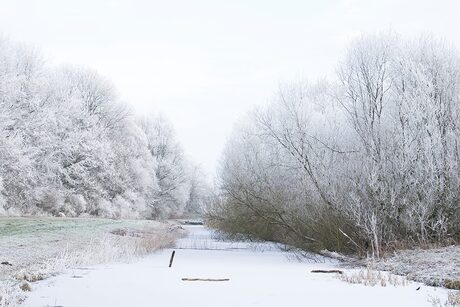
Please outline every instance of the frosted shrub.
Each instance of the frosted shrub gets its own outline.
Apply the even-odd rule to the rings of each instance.
[[[87,211],[87,203],[83,196],[78,194],[77,195],[73,195],[69,196],[67,201],[69,204],[70,208],[74,211],[76,216],[78,216]]]
[[[24,296],[21,292],[16,282],[10,281],[0,281],[0,307],[12,307],[17,306],[17,302],[18,302],[25,297]]]
[[[117,213],[115,209],[114,209],[112,205],[109,201],[104,199],[100,199],[97,203],[97,205],[95,209],[96,214],[100,217],[111,218],[117,218]]]
[[[60,191],[54,190],[49,190],[47,191],[46,191],[43,197],[39,206],[39,207],[48,212],[50,212],[56,215],[60,212],[64,211],[68,211],[66,209],[64,197]],[[66,213],[70,213],[68,212],[63,212]]]
[[[138,218],[139,216],[139,212],[142,212],[142,206],[138,207],[134,200],[128,200],[121,196],[117,196],[113,201],[113,205],[115,209],[117,218]]]

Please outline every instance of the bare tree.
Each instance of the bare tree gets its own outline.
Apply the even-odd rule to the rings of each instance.
[[[284,229],[301,241],[314,242],[323,247],[333,242],[360,252],[370,250],[376,258],[397,242],[418,242],[459,239],[459,185],[458,134],[460,63],[458,52],[440,41],[427,37],[414,41],[404,41],[393,34],[364,37],[354,43],[339,66],[338,83],[309,86],[301,83],[282,88],[271,105],[250,115],[232,139],[224,155],[220,186],[222,193],[215,211],[211,212],[218,227],[238,232],[229,223],[244,225],[241,232],[262,237]],[[320,228],[316,221],[328,218],[328,227]],[[255,221],[259,221],[266,228],[257,229]],[[282,236],[281,241],[288,241]]]

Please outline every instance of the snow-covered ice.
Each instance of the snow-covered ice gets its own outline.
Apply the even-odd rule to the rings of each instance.
[[[32,307],[49,306],[109,306],[113,307],[122,306],[222,306],[359,306],[433,306],[429,298],[438,298],[442,301],[446,301],[447,293],[445,289],[421,286],[420,290],[415,290],[422,284],[410,283],[406,286],[373,287],[356,284],[349,284],[339,280],[332,274],[319,274],[309,273],[313,269],[337,268],[337,263],[325,259],[321,262],[294,259],[289,253],[281,251],[273,244],[261,244],[255,245],[242,242],[222,242],[213,239],[210,231],[200,226],[189,226],[190,236],[177,242],[176,254],[172,268],[167,268],[172,249],[163,250],[133,263],[118,263],[71,270],[65,274],[33,284],[33,290],[23,305]],[[217,282],[203,281],[182,281],[181,278],[229,278],[230,281]]]

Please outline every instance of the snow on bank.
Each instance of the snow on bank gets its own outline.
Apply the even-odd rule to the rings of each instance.
[[[449,246],[449,247],[421,250],[423,249],[397,251],[393,256],[377,264],[377,267],[382,270],[387,270],[399,275],[406,275],[411,279],[430,285],[437,286],[442,286],[445,280],[453,280],[460,281],[460,246]]]
[[[0,304],[0,307],[13,306],[24,296],[20,288],[28,290],[31,282],[44,279],[64,271],[69,268],[108,262],[131,260],[165,246],[170,246],[180,234],[170,224],[151,221],[131,220],[82,219],[36,218],[0,218]]]
[[[282,252],[272,244],[254,246],[244,242],[219,242],[211,238],[211,232],[200,226],[189,226],[190,236],[178,241],[175,258],[172,268],[167,268],[172,250],[162,250],[132,264],[121,263],[76,269],[69,271],[65,274],[34,284],[34,290],[30,293],[23,306],[113,306],[204,306],[354,306],[432,306],[431,297],[446,301],[447,291],[440,288],[434,288],[411,282],[406,286],[371,287],[358,284],[350,284],[342,281],[332,274],[316,274],[309,272],[313,269],[334,269],[338,264],[325,258],[317,258],[323,262],[294,261],[289,253]],[[182,281],[182,278],[229,278],[229,281],[214,282],[210,281]]]

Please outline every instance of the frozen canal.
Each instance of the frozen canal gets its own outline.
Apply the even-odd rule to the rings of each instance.
[[[35,284],[23,305],[32,307],[49,306],[78,307],[87,306],[170,306],[199,307],[214,306],[282,306],[417,306],[433,306],[429,298],[438,298],[444,302],[448,293],[444,290],[421,286],[421,290],[416,290],[421,284],[411,283],[405,286],[366,286],[346,283],[338,279],[332,274],[319,274],[309,273],[313,269],[337,268],[331,261],[314,262],[306,260],[300,262],[288,253],[281,251],[271,244],[263,244],[255,245],[242,242],[222,242],[213,239],[210,231],[200,226],[188,226],[189,236],[177,242],[175,259],[172,268],[167,268],[172,249],[161,251],[133,263],[118,263],[72,270],[65,274]],[[230,281],[182,281],[182,278],[228,278]]]

